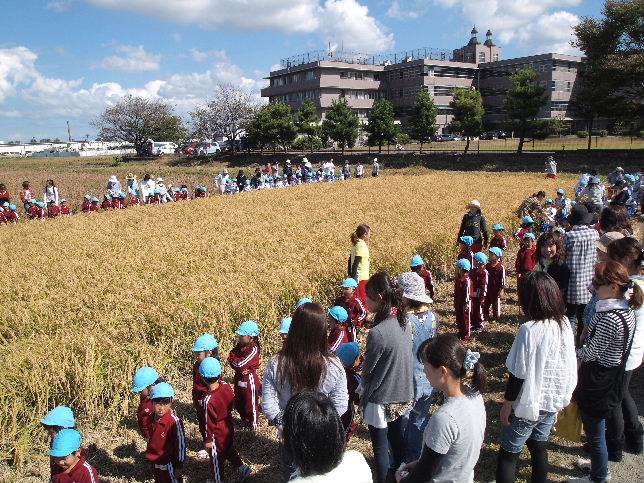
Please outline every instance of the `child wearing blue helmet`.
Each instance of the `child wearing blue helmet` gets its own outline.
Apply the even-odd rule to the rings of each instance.
[[[349,398],[347,411],[340,417],[345,430],[346,442],[348,442],[359,426],[354,420],[355,414],[355,407],[359,405],[360,401],[360,397],[358,393],[358,388],[362,381],[359,370],[364,358],[360,354],[360,348],[357,342],[351,342],[340,345],[336,351],[336,355],[342,363],[345,370],[347,382],[347,390]]]
[[[522,241],[525,234],[528,233],[532,233],[534,228],[534,221],[532,217],[528,215],[522,217],[520,228],[515,234],[515,238],[520,242]]]
[[[51,438],[50,447],[51,449],[53,446],[53,442],[59,433],[67,429],[73,429],[75,426],[75,418],[71,409],[66,406],[58,406],[46,413],[45,417],[40,420],[40,422]],[[55,475],[63,473],[64,469],[59,465],[57,463],[55,459],[51,458],[50,461],[50,468],[52,480]],[[86,452],[84,448],[80,448],[80,451],[83,457],[86,458]]]
[[[261,393],[261,380],[257,373],[261,361],[260,357],[261,351],[259,339],[259,328],[257,323],[251,320],[247,320],[240,325],[236,332],[239,337],[238,342],[229,355],[228,362],[235,372],[234,382],[235,406],[245,427],[254,430],[258,428],[259,400]]]
[[[79,432],[74,429],[64,429],[57,433],[52,442],[51,448],[49,452],[51,462],[60,470],[51,480],[54,483],[70,482],[75,483],[99,483],[99,476],[97,470],[87,462],[87,457],[81,445],[81,436]]]
[[[329,330],[328,343],[330,352],[335,352],[340,346],[342,344],[349,342],[349,332],[347,327],[348,317],[347,311],[342,306],[335,306],[328,310],[328,318]]]
[[[485,320],[499,320],[501,315],[501,297],[506,285],[506,271],[502,262],[503,250],[497,247],[491,247],[489,250],[488,262],[486,268],[488,275],[488,286],[487,295],[484,304],[484,312]],[[490,308],[492,312],[490,315]]]
[[[205,440],[206,435],[205,418],[203,410],[203,400],[207,394],[208,388],[199,372],[199,368],[202,361],[208,357],[218,358],[218,343],[216,339],[212,334],[206,333],[197,338],[191,349],[196,359],[193,365],[193,376],[192,399],[197,416],[201,436]],[[198,458],[203,459],[209,458],[207,452],[202,450],[198,454]]]
[[[473,253],[471,248],[474,243],[473,237],[469,236],[461,236],[459,239],[459,253],[457,259],[458,260],[464,259],[469,261],[471,267],[473,264]]]
[[[471,312],[471,323],[473,332],[479,332],[484,328],[486,319],[483,309],[488,289],[488,273],[485,266],[488,262],[488,258],[486,254],[482,252],[477,252],[474,256],[474,268],[470,273],[470,277],[472,285],[472,292],[471,297],[472,301]]]
[[[435,291],[433,282],[433,278],[432,274],[427,267],[423,259],[420,255],[414,255],[411,259],[410,263],[410,267],[411,271],[419,275],[424,281],[426,290],[431,299],[435,299]]]
[[[507,250],[507,240],[504,234],[505,228],[503,224],[499,223],[492,224],[493,233],[494,233],[489,245],[491,247],[497,247],[503,250]]]
[[[454,305],[456,321],[459,337],[463,341],[469,340],[471,329],[471,282],[469,274],[472,268],[471,262],[467,259],[463,258],[458,260],[455,264],[456,270],[454,288]]]
[[[532,271],[535,267],[537,262],[536,253],[536,247],[535,242],[536,238],[534,234],[530,232],[524,234],[521,242],[521,246],[517,254],[515,264],[515,268],[517,276],[517,286],[519,291],[521,278],[526,274]]]
[[[350,277],[343,280],[341,284],[342,294],[334,301],[334,306],[339,306],[344,308],[347,312],[349,318],[347,324],[349,341],[353,341],[357,340],[357,334],[359,329],[363,327],[366,320],[367,314],[366,308],[361,300],[355,296],[356,291],[358,284],[355,279]]]
[[[152,401],[149,396],[151,391],[155,384],[163,381],[155,369],[151,367],[142,367],[137,370],[133,376],[131,392],[140,395],[139,405],[137,409],[137,421],[139,429],[143,437],[148,441],[154,421],[154,407]]]

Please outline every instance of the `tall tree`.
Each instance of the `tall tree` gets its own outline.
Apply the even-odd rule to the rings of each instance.
[[[200,106],[190,113],[193,136],[202,141],[211,140],[218,136],[225,136],[235,148],[235,142],[244,131],[244,128],[252,118],[258,107],[257,103],[249,92],[230,84],[221,84],[216,87],[213,98],[204,106]]]
[[[149,139],[164,141],[180,142],[187,134],[180,117],[174,114],[174,108],[164,100],[153,100],[129,95],[123,98],[116,104],[106,108],[104,112],[90,123],[98,130],[98,138],[107,141],[122,141],[132,143],[138,155],[144,154],[146,144]]]
[[[598,116],[610,117],[622,121],[631,126],[631,131],[643,129],[644,124],[644,4],[641,0],[607,0],[604,5],[601,19],[583,17],[578,25],[574,27],[576,39],[571,43],[585,54],[584,67],[579,78],[581,86],[572,103],[578,114],[583,115],[587,120],[589,135],[592,131],[592,120]]]
[[[360,128],[360,123],[356,115],[355,115],[344,98],[339,100],[334,100],[331,105],[322,124],[322,136],[333,140],[339,145],[343,154],[346,147],[353,147],[358,137]]]
[[[450,104],[453,114],[453,118],[450,124],[450,130],[466,136],[466,145],[463,153],[468,153],[471,137],[479,135],[482,130],[482,117],[484,111],[480,92],[476,90],[467,88],[455,88],[453,94],[453,98]]]
[[[320,135],[321,128],[319,122],[316,105],[310,100],[306,98],[300,106],[298,113],[298,120],[296,124],[297,132],[305,137],[304,145],[310,148],[311,153],[313,152],[314,146],[321,144]]]
[[[292,112],[291,108],[288,104],[281,102],[267,104],[260,109],[261,115],[264,119],[265,133],[266,137],[271,141],[271,144],[279,146],[286,150],[295,139],[297,135],[297,130],[293,121]]]
[[[427,90],[423,89],[418,95],[415,100],[410,121],[411,133],[412,137],[420,142],[420,152],[422,153],[423,144],[431,139],[437,130],[436,121],[438,111],[435,105],[432,97]]]
[[[545,105],[547,101],[545,94],[545,88],[538,84],[536,71],[531,67],[527,67],[514,72],[510,78],[511,85],[507,95],[505,105],[508,118],[515,123],[519,136],[519,142],[517,150],[518,155],[522,153],[525,137],[531,122],[536,119],[541,107]]]
[[[364,126],[364,130],[367,134],[367,141],[369,146],[378,146],[381,153],[383,143],[391,144],[396,142],[396,138],[398,131],[397,127],[394,122],[394,111],[392,103],[385,99],[375,101],[371,110],[368,120],[368,124]]]

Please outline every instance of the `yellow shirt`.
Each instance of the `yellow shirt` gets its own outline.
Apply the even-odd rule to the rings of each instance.
[[[352,247],[351,256],[351,265],[353,265],[356,256],[361,257],[361,261],[358,265],[357,272],[358,282],[369,279],[369,250],[367,245],[365,241],[360,238],[357,243]]]

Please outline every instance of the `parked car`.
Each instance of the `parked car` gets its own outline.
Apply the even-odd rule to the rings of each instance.
[[[222,150],[218,142],[209,142],[211,143],[200,144],[197,148],[197,153],[200,155],[205,155],[221,153]]]
[[[496,132],[492,131],[488,132],[483,132],[479,137],[480,140],[491,140],[498,139],[497,134]]]
[[[448,134],[443,134],[437,135],[434,137],[434,141],[439,142],[455,141],[459,141],[463,139],[459,136],[452,134]]]
[[[153,155],[160,156],[166,154],[174,154],[178,147],[175,143],[171,142],[153,142],[151,147]]]

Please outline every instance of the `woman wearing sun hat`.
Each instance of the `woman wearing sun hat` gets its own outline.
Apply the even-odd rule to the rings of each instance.
[[[482,214],[480,201],[476,200],[472,200],[465,206],[468,210],[466,214],[463,217],[457,236],[457,244],[462,236],[470,236],[475,240],[471,248],[472,252],[475,253],[481,251],[483,247],[486,247],[488,243],[488,233],[486,219]]]

